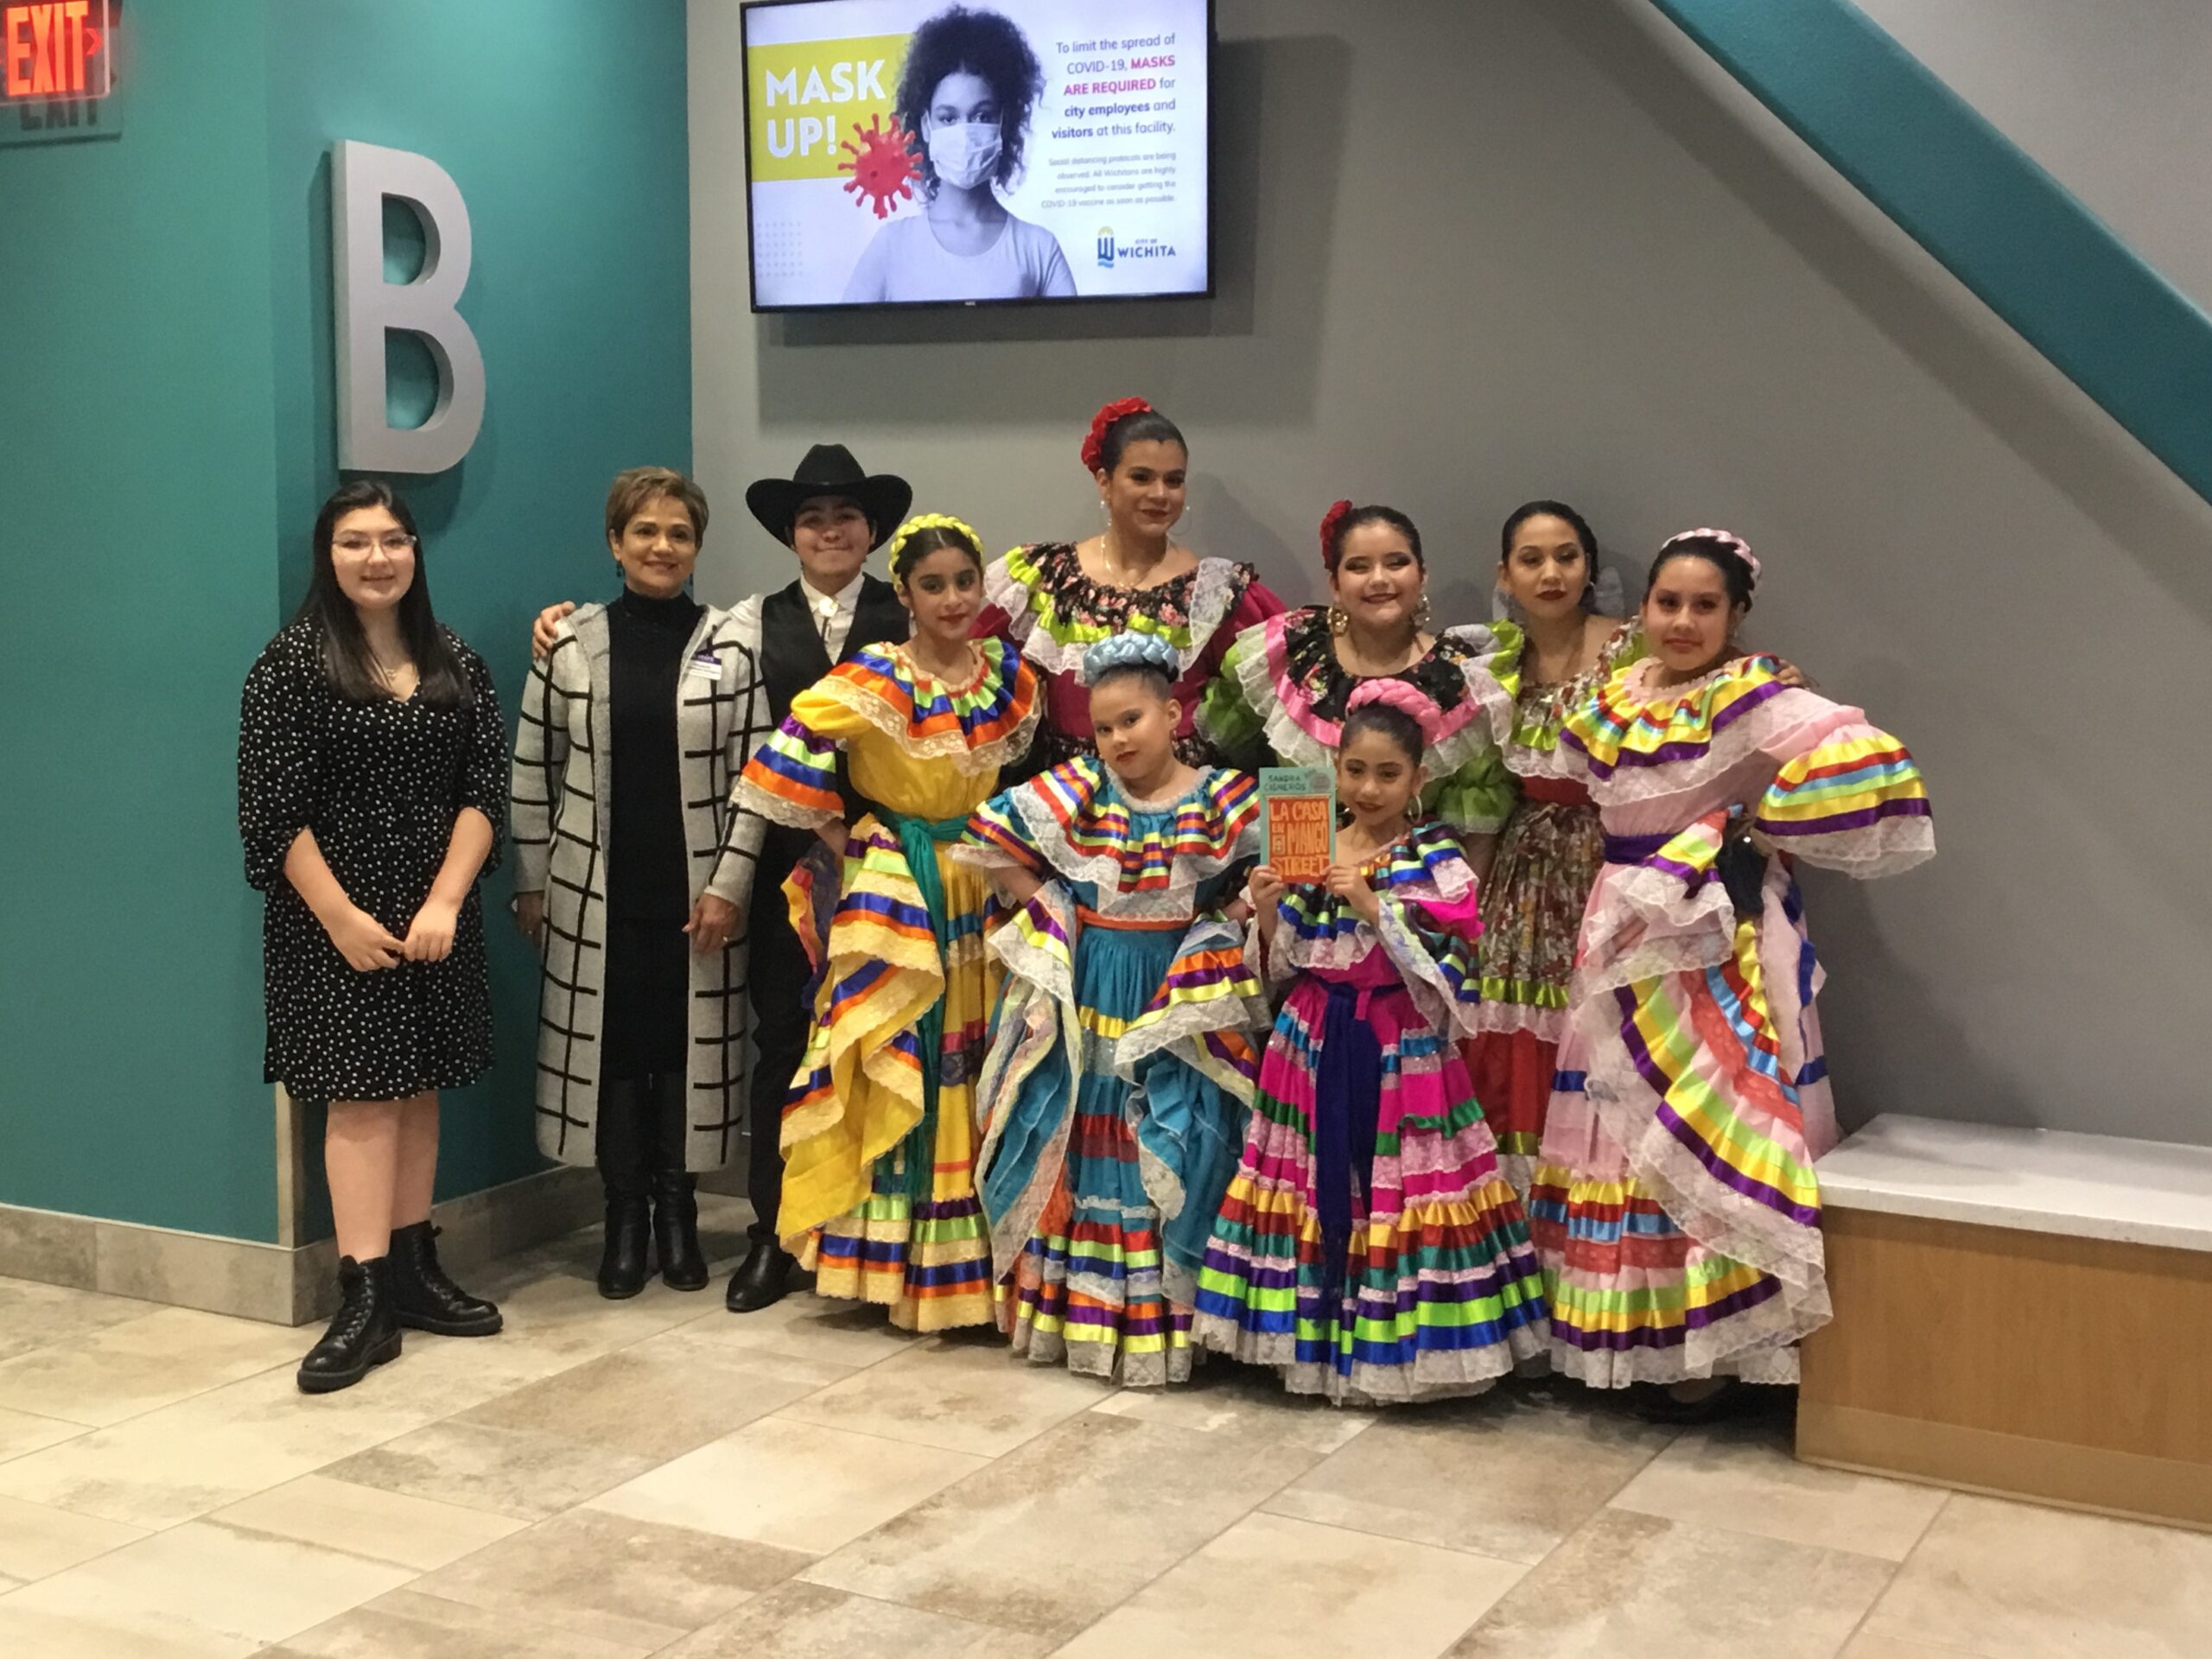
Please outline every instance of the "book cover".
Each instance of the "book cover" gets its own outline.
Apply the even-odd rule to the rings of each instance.
[[[1317,768],[1282,767],[1262,769],[1259,773],[1264,831],[1264,860],[1289,883],[1319,881],[1333,861],[1336,808],[1333,779],[1327,771]]]

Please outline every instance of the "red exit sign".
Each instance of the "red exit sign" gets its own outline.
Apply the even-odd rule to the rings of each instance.
[[[105,0],[45,0],[40,3],[0,3],[0,96],[4,101],[100,99],[112,91],[111,18]]]

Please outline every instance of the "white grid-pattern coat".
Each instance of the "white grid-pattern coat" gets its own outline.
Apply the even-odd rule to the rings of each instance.
[[[585,1166],[594,1162],[607,935],[606,854],[611,815],[610,717],[610,638],[604,605],[578,609],[561,624],[547,657],[533,662],[521,709],[512,777],[512,836],[518,892],[546,893],[536,1096],[537,1144],[549,1157]],[[694,901],[703,890],[740,903],[748,892],[751,854],[732,842],[731,787],[753,748],[769,734],[767,700],[756,653],[730,613],[707,607],[684,651],[677,712],[684,836]],[[748,1014],[743,927],[722,951],[691,956],[686,1167],[697,1172],[728,1163],[744,1129]]]

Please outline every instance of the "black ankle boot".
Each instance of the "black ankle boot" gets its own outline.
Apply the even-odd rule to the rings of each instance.
[[[697,1210],[695,1178],[678,1171],[657,1173],[653,1220],[656,1247],[664,1282],[677,1291],[695,1291],[704,1287],[710,1278],[697,1231]]]
[[[686,1172],[687,1111],[685,1076],[678,1073],[658,1076],[652,1084],[656,1134],[653,1148],[654,1223],[655,1239],[663,1281],[674,1289],[690,1292],[705,1287],[710,1277],[698,1237],[696,1179]]]
[[[790,1275],[797,1262],[773,1237],[754,1235],[747,1255],[732,1277],[726,1296],[726,1306],[731,1313],[745,1313],[761,1310],[781,1300],[788,1292]]]
[[[379,1257],[363,1263],[342,1256],[338,1266],[342,1303],[322,1337],[311,1349],[298,1369],[297,1385],[303,1393],[321,1394],[344,1389],[360,1381],[371,1369],[398,1357],[403,1341],[393,1303],[389,1257]]]
[[[435,1227],[428,1219],[392,1232],[391,1248],[391,1286],[397,1321],[402,1326],[448,1337],[482,1337],[495,1334],[503,1328],[503,1317],[495,1304],[462,1291],[445,1272],[437,1260]]]
[[[648,1273],[651,1241],[651,1211],[646,1195],[618,1193],[610,1187],[607,1195],[605,1241],[596,1282],[601,1295],[610,1300],[626,1300],[641,1293]]]

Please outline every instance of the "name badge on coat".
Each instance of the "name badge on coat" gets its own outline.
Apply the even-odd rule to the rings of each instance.
[[[688,675],[718,681],[723,677],[723,665],[715,655],[703,652],[691,658],[686,671]]]

